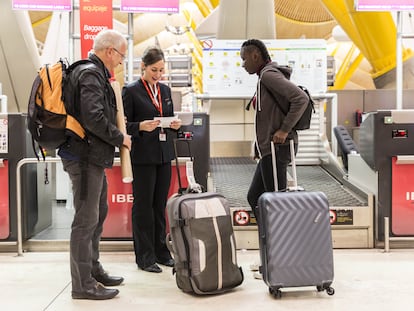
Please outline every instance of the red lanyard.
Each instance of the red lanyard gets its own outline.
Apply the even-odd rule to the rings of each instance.
[[[160,89],[159,85],[157,83],[158,98],[155,98],[153,93],[149,88],[146,81],[141,77],[142,82],[144,85],[146,89],[146,90],[150,97],[155,108],[159,111],[161,117],[163,115],[162,106],[161,96]]]

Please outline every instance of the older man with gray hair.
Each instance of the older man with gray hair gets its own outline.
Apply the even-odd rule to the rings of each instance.
[[[129,150],[131,146],[131,139],[129,135],[125,135],[116,127],[116,104],[115,95],[110,83],[111,73],[124,60],[127,47],[127,43],[122,34],[114,30],[107,29],[99,32],[94,40],[93,51],[90,55],[88,63],[77,66],[69,76],[68,82],[65,86],[65,95],[72,100],[78,111],[78,119],[85,130],[87,139],[81,141],[71,136],[66,143],[60,147],[58,152],[62,159],[64,170],[68,173],[72,183],[73,201],[75,212],[70,239],[70,263],[72,282],[72,298],[98,300],[111,299],[119,293],[118,289],[110,289],[105,286],[119,286],[123,281],[122,277],[110,276],[103,268],[99,260],[99,244],[103,228],[103,224],[108,212],[106,168],[112,167],[115,153],[115,147],[126,146]]]

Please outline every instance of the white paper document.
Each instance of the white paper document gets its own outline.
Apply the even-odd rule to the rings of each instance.
[[[154,120],[160,120],[160,124],[157,126],[164,128],[169,128],[172,121],[178,119],[177,116],[172,116],[174,117],[154,117]]]

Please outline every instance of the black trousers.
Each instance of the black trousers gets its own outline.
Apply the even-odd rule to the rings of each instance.
[[[261,158],[257,165],[255,172],[248,191],[247,198],[249,204],[256,217],[256,208],[260,195],[266,192],[273,192],[275,189],[274,184],[272,162],[272,158],[270,154]],[[288,144],[284,145],[275,145],[276,153],[277,178],[279,191],[284,191],[287,187],[287,168],[291,160],[290,146]],[[297,146],[295,143],[295,150],[297,150]]]
[[[107,194],[107,181],[104,169],[105,168],[89,163],[87,167],[87,195],[85,199],[81,198],[82,187],[84,187],[81,176],[81,167],[79,162],[70,160],[62,159],[62,163],[65,170],[68,173],[72,183],[73,201],[75,212],[71,228],[70,245],[70,266],[72,282],[72,291],[78,292],[82,292],[92,288],[96,285],[96,281],[91,274],[99,274],[105,271],[99,261],[99,244],[103,228],[103,224],[108,213]]]
[[[171,176],[171,162],[159,165],[133,165],[133,173],[134,177],[133,184],[133,190],[134,200],[132,210],[132,219],[134,248],[137,265],[141,268],[147,267],[159,261],[165,261],[171,258],[169,251],[166,246],[166,224],[165,211]]]

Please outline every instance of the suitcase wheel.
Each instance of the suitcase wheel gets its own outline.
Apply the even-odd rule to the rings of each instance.
[[[332,295],[334,295],[335,291],[333,287],[327,286],[329,287],[317,286],[318,293],[319,292],[326,290],[326,293],[331,296]]]
[[[275,298],[281,298],[282,294],[281,290],[280,289],[276,289],[271,287],[269,287],[269,293]]]
[[[335,292],[334,288],[330,287],[329,286],[326,290],[327,294],[331,296],[332,294],[333,296]]]

